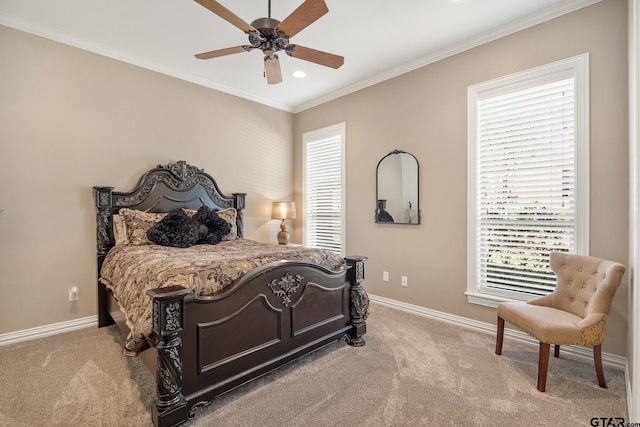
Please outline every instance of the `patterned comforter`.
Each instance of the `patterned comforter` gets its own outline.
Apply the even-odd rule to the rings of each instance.
[[[178,248],[155,245],[117,245],[108,252],[102,267],[100,281],[110,289],[124,311],[131,332],[125,342],[125,355],[135,355],[152,345],[154,339],[151,328],[152,308],[151,299],[145,294],[148,289],[178,285],[191,289],[195,293],[201,295],[210,295],[221,292],[232,285],[246,273],[262,265],[281,260],[297,260],[310,261],[337,271],[343,267],[344,261],[341,257],[328,251],[262,243],[244,239],[237,239],[223,242],[216,245],[198,245],[187,248]]]

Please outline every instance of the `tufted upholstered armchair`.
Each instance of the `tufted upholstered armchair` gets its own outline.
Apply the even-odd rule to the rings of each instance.
[[[606,388],[602,363],[601,349],[608,313],[615,293],[621,282],[625,269],[621,264],[594,257],[555,252],[550,254],[550,265],[557,277],[556,289],[550,294],[541,298],[524,303],[520,302],[503,302],[498,305],[497,318],[496,354],[501,355],[505,321],[509,322],[535,338],[539,341],[538,391],[545,392],[550,349],[550,345],[554,343],[554,356],[559,357],[560,345],[570,345],[593,346],[594,362],[597,376],[600,387]]]

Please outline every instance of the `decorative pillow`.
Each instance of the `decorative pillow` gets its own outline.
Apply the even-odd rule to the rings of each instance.
[[[227,236],[231,230],[231,225],[224,219],[219,216],[217,210],[213,210],[208,207],[203,205],[192,217],[193,219],[206,226],[208,230],[208,234],[197,243],[214,245],[223,240],[223,238]]]
[[[147,237],[148,230],[165,217],[167,213],[152,213],[126,208],[122,208],[119,212],[120,216],[124,219],[127,231],[128,243],[136,246],[154,244]]]
[[[127,232],[126,224],[122,216],[117,214],[112,216],[113,228],[113,232],[115,243],[115,245],[120,245],[129,243],[129,240]]]
[[[237,212],[235,208],[228,208],[217,212],[218,216],[226,221],[230,224],[231,228],[230,232],[221,240],[233,240],[238,238],[237,225],[236,218],[237,220]]]
[[[164,246],[168,246],[186,248],[194,245],[207,236],[208,231],[207,227],[194,219],[187,216],[186,212],[181,209],[175,209],[167,213],[164,218],[150,228],[147,233],[147,237],[151,241]]]

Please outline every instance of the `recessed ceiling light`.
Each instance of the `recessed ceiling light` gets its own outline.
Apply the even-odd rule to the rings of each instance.
[[[293,73],[293,76],[297,78],[304,78],[306,75],[307,74],[303,71],[299,70]]]

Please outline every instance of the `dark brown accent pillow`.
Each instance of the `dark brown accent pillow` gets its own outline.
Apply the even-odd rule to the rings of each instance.
[[[207,227],[194,219],[187,216],[186,212],[181,209],[174,209],[167,214],[164,218],[148,230],[147,235],[149,240],[160,245],[185,248],[197,244],[199,240],[203,238],[207,235],[208,231]]]
[[[217,210],[213,210],[203,204],[193,216],[192,218],[207,227],[208,233],[204,237],[200,239],[198,243],[203,244],[210,244],[214,245],[223,240],[223,238],[229,234],[231,230],[231,225],[224,219],[219,216]]]

